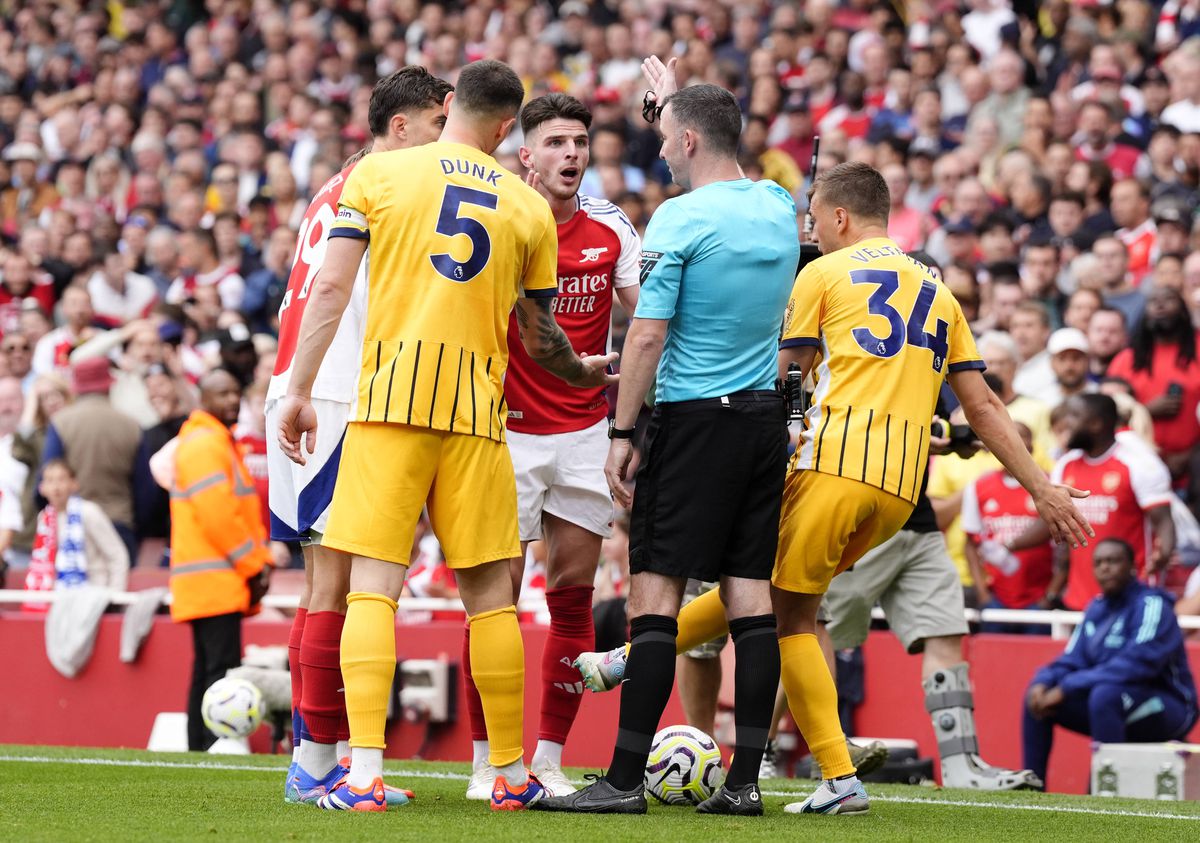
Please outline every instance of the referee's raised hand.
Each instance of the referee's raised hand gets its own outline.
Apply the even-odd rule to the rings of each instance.
[[[656,102],[661,106],[666,98],[678,90],[676,71],[677,57],[672,57],[664,64],[657,56],[650,56],[643,61],[642,66],[643,73],[654,94]]]

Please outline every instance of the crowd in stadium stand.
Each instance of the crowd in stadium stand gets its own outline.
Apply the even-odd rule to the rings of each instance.
[[[423,64],[452,84],[461,65],[484,57],[505,60],[517,70],[531,96],[563,90],[593,109],[591,160],[582,191],[618,203],[641,231],[660,202],[678,192],[658,155],[660,139],[643,117],[641,57],[678,55],[680,82],[711,81],[734,91],[746,117],[741,165],[749,177],[775,179],[804,207],[815,136],[820,135],[819,171],[845,160],[865,160],[885,174],[893,202],[889,233],[904,249],[925,251],[938,265],[980,339],[999,393],[1032,434],[1034,453],[1048,470],[1068,449],[1068,396],[1100,390],[1118,396],[1120,441],[1169,473],[1177,540],[1170,560],[1146,555],[1179,593],[1200,552],[1200,366],[1194,350],[1200,305],[1200,4],[1193,2],[953,2],[629,0],[475,2],[210,0],[203,3],[12,2],[0,30],[0,539],[9,566],[24,569],[51,538],[74,548],[75,534],[105,515],[135,566],[160,565],[170,533],[167,493],[153,481],[149,459],[175,435],[198,400],[196,384],[205,371],[222,364],[240,377],[245,394],[236,436],[265,497],[263,394],[274,364],[276,320],[309,194],[367,142],[367,105],[374,80],[407,63]],[[929,489],[969,594],[993,605],[1042,605],[1051,570],[1046,547],[1019,550],[1044,580],[1005,582],[1015,557],[997,538],[1015,522],[987,518],[1005,483],[977,483],[999,465],[990,456],[935,458]],[[44,462],[66,455],[65,478],[93,508],[67,507],[48,523],[39,479]],[[453,594],[453,583],[439,567],[436,542],[427,537],[414,548],[413,588],[428,595]],[[606,597],[620,594],[623,571],[617,557],[605,563]],[[518,172],[519,135],[498,149],[499,162]],[[957,524],[965,493],[972,507],[968,534]],[[276,547],[278,564],[289,564],[289,549]],[[1139,506],[1156,503],[1141,487]]]

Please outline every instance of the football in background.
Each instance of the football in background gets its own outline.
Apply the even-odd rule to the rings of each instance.
[[[207,728],[220,738],[244,738],[253,733],[263,721],[264,707],[262,695],[257,687],[245,679],[223,678],[209,686],[204,695],[201,708],[203,720]]]

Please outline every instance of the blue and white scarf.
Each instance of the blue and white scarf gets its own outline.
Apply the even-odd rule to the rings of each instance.
[[[55,566],[57,578],[56,588],[72,588],[85,585],[88,580],[85,538],[82,510],[82,498],[76,495],[69,498],[66,508],[66,525],[62,540],[55,558]]]

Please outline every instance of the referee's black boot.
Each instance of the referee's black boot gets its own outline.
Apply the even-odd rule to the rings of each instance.
[[[734,790],[722,786],[711,796],[696,807],[696,813],[748,816],[762,816],[764,812],[758,783],[750,783]]]
[[[541,799],[529,806],[533,810],[587,813],[623,814],[647,814],[647,806],[644,784],[640,783],[630,791],[618,790],[602,776],[587,774],[584,778],[592,780],[591,784],[573,793],[559,797]]]

